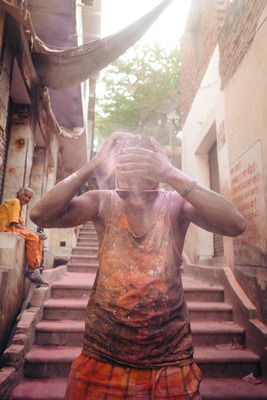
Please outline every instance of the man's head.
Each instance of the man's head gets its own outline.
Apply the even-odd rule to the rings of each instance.
[[[139,177],[127,177],[127,179],[123,178],[117,168],[115,174],[116,189],[128,191],[134,191],[136,192],[152,190],[158,190],[158,184],[148,179],[143,178]],[[150,139],[148,136],[134,135],[129,134],[129,137],[126,137],[120,140],[118,144],[116,145],[116,149],[115,153],[118,155],[123,154],[123,149],[128,148],[141,148],[156,152],[156,150]]]
[[[31,188],[27,187],[21,187],[17,193],[17,197],[19,200],[22,206],[29,203],[33,196],[33,190]]]

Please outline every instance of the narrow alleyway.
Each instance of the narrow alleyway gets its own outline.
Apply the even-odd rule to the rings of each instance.
[[[12,400],[63,400],[65,388],[71,364],[75,357],[80,354],[83,339],[85,310],[98,266],[97,259],[97,238],[92,224],[88,223],[80,228],[77,247],[73,249],[67,272],[62,278],[52,284],[51,298],[45,302],[43,319],[36,327],[35,343],[26,356],[24,368],[24,376],[20,383],[13,392]],[[191,316],[191,324],[195,345],[195,359],[201,370],[204,378],[200,388],[204,400],[267,400],[267,385],[263,384],[255,385],[245,382],[241,379],[250,373],[260,376],[260,365],[258,356],[249,350],[241,348],[245,341],[245,333],[242,327],[232,322],[232,307],[224,302],[224,287],[206,285],[187,276],[183,276],[184,289]],[[241,345],[231,347],[231,343]]]

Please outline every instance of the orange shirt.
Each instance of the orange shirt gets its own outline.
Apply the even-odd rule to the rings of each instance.
[[[122,364],[142,368],[155,367],[174,364],[183,366],[192,363],[193,347],[189,319],[189,315],[184,296],[182,285],[180,268],[182,259],[173,240],[169,209],[169,204],[171,193],[164,190],[159,190],[160,205],[151,224],[141,237],[136,237],[132,231],[125,214],[122,201],[115,191],[111,191],[111,203],[105,235],[102,246],[99,252],[99,269],[93,290],[88,303],[83,351],[84,355],[117,364]]]
[[[5,232],[10,226],[12,222],[16,223],[20,223],[25,226],[24,214],[25,212],[23,208],[21,210],[21,205],[19,200],[18,198],[14,198],[9,200],[0,205],[0,232]],[[22,210],[22,215],[21,213]]]

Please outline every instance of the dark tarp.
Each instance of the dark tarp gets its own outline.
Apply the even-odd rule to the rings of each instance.
[[[113,35],[87,43],[83,45],[66,49],[59,49],[45,44],[37,37],[31,20],[29,11],[22,7],[18,7],[14,5],[7,0],[0,0],[0,5],[21,24],[30,35],[30,39],[32,43],[32,58],[34,66],[42,84],[50,88],[57,89],[67,89],[93,76],[114,61],[141,38],[148,29],[168,6],[174,0],[164,0],[157,6],[148,13],[130,25]]]

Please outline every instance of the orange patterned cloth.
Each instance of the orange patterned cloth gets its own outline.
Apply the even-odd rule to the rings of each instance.
[[[201,379],[201,372],[195,363],[181,367],[173,366],[167,366],[155,369],[140,369],[129,367],[117,366],[99,361],[85,356],[82,353],[73,363],[70,374],[65,395],[65,400],[166,400],[202,400],[199,391],[199,386]]]

